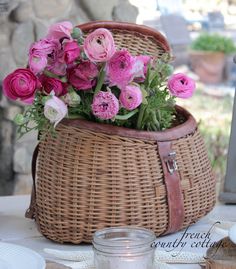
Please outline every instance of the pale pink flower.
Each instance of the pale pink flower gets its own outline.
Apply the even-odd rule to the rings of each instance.
[[[178,73],[171,76],[168,81],[168,86],[169,90],[172,95],[177,97],[186,99],[192,96],[196,87],[194,80],[184,74],[180,73]]]
[[[134,85],[129,85],[122,89],[119,98],[121,105],[128,110],[132,110],[138,107],[142,102],[142,93],[139,87]]]
[[[123,49],[124,50],[116,51],[115,53],[112,57],[107,63],[106,68],[106,73],[110,86],[118,86],[119,88],[123,88],[131,82],[133,78],[133,73],[135,61],[134,58],[127,50]]]
[[[144,81],[145,78],[147,73],[148,64],[151,63],[151,57],[147,55],[141,55],[134,57],[135,61],[135,62],[133,71],[135,79],[135,80],[140,82]]]
[[[18,99],[27,104],[32,104],[34,100],[36,90],[40,88],[42,86],[41,85],[37,77],[28,69],[16,69],[13,73],[9,74],[3,81],[3,92],[5,96],[12,100],[16,100]]]
[[[68,112],[67,105],[61,100],[57,97],[56,96],[52,96],[52,98],[51,98],[45,102],[44,111],[44,116],[52,123],[54,123],[54,127],[66,116]]]
[[[92,111],[95,116],[99,118],[104,120],[111,119],[116,116],[119,110],[119,102],[115,95],[108,91],[108,92],[101,91],[95,95],[93,100],[92,107]]]
[[[72,23],[68,21],[62,21],[64,22],[59,22],[52,25],[49,29],[47,34],[47,38],[51,38],[59,40],[63,38],[65,38],[72,39],[71,34],[73,27]]]
[[[92,88],[96,83],[96,79],[98,75],[99,72],[97,67],[96,64],[93,63],[89,61],[84,61],[76,66],[69,69],[67,75],[68,73],[68,81],[78,90],[87,90]]]
[[[94,62],[103,62],[107,61],[112,57],[115,52],[115,45],[113,37],[110,31],[107,31],[109,30],[103,28],[99,28],[94,31],[88,35],[84,41],[84,49],[85,53],[90,60]]]
[[[35,53],[36,54],[33,54],[29,55],[29,66],[31,71],[35,74],[37,74],[43,71],[47,65],[47,56],[45,55],[43,55]]]
[[[79,58],[81,49],[80,48],[76,41],[71,41],[73,42],[69,42],[65,43],[64,48],[64,59],[67,64],[71,64],[72,63],[77,59]]]

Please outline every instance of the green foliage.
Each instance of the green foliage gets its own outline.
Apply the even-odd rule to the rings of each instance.
[[[33,106],[31,106],[27,107],[24,113],[16,115],[15,119],[14,120],[18,127],[17,131],[19,138],[21,137],[28,132],[32,130],[36,130],[40,133],[44,133],[45,134],[48,132],[55,134],[54,126],[49,122],[49,120],[44,117],[44,112],[43,105],[45,96],[41,95],[41,93],[37,93],[34,102]]]
[[[136,128],[139,129],[153,131],[160,131],[170,127],[175,117],[174,114],[175,110],[174,108],[175,102],[175,98],[169,95],[169,91],[166,85],[167,84],[167,80],[172,71],[172,67],[168,63],[170,59],[169,54],[165,54],[157,60],[155,68],[148,67],[146,79],[143,85],[141,85],[142,91],[146,93],[145,96],[145,100],[141,106],[137,122]]]
[[[207,51],[222,52],[226,54],[228,54],[232,53],[236,51],[236,48],[232,38],[228,38],[217,34],[211,34],[203,33],[197,38],[193,42],[191,46],[191,47],[193,50],[202,51]]]

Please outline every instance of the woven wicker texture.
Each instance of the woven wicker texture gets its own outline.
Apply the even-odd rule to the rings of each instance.
[[[91,241],[92,235],[96,230],[106,227],[128,225],[142,226],[151,229],[159,236],[167,230],[169,220],[167,194],[161,162],[158,150],[157,141],[110,134],[73,126],[61,123],[57,128],[57,137],[46,136],[46,139],[40,142],[37,166],[36,203],[36,219],[40,229],[45,236],[56,241],[77,243]],[[183,228],[194,222],[211,210],[215,201],[215,182],[202,138],[196,128],[193,132],[172,141],[172,146],[176,154],[176,159],[181,180],[181,186],[184,204],[184,217]],[[118,29],[119,31],[114,30],[116,42],[123,47],[127,47],[134,53],[148,52],[157,54],[163,52],[168,47],[165,43],[161,49],[160,42],[149,36],[145,37],[132,31]]]

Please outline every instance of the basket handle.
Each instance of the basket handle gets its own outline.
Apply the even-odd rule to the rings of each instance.
[[[39,142],[35,149],[33,153],[33,155],[31,165],[32,176],[33,182],[31,194],[31,198],[29,208],[26,210],[25,215],[26,218],[35,219],[36,207],[36,168],[37,160],[39,149]]]

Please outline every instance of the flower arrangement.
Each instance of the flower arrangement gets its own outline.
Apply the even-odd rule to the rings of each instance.
[[[78,118],[141,130],[158,131],[171,127],[177,116],[175,109],[175,97],[188,98],[192,96],[196,86],[192,79],[183,74],[171,74],[173,70],[169,63],[171,58],[168,52],[157,58],[147,55],[141,55],[133,56],[128,50],[117,48],[111,32],[103,28],[98,29],[85,36],[78,27],[73,27],[70,22],[62,22],[52,25],[49,29],[46,37],[32,44],[29,50],[28,68],[19,68],[5,78],[3,82],[3,92],[10,100],[19,100],[27,105],[24,113],[16,116],[15,121],[19,127],[20,136],[33,129],[45,132],[49,130],[53,131],[58,123],[64,118]]]

